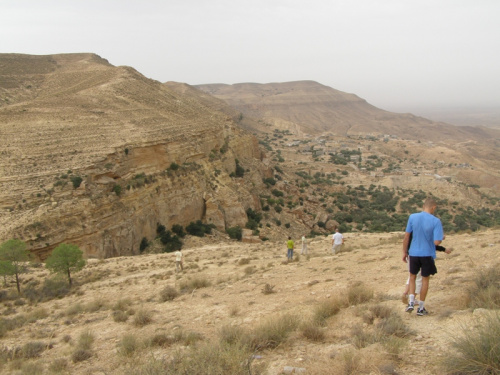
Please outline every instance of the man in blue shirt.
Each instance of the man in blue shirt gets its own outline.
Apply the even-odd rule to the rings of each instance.
[[[421,271],[422,277],[422,287],[420,293],[420,300],[417,315],[422,316],[427,315],[427,311],[424,306],[429,284],[429,277],[437,272],[434,260],[436,257],[436,245],[439,245],[443,239],[443,231],[441,221],[433,215],[437,207],[436,201],[431,198],[427,198],[424,203],[422,212],[411,214],[406,227],[403,245],[403,262],[409,262],[410,278],[409,303],[406,309],[407,312],[412,312],[414,308],[415,296],[415,282],[418,272]],[[412,240],[409,249],[410,235],[412,235]]]

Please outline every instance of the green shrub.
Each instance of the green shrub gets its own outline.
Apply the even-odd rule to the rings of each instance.
[[[79,188],[83,180],[80,176],[72,176],[70,179],[73,185],[74,189],[75,189]]]
[[[226,233],[228,234],[231,239],[235,239],[239,241],[241,241],[242,237],[242,228],[238,226],[234,227],[231,227],[226,229]]]
[[[196,222],[191,222],[186,228],[187,233],[195,236],[202,237],[206,234],[211,234],[212,229],[216,226],[212,224],[203,224],[201,220],[197,220]]]
[[[172,162],[169,167],[168,169],[174,171],[178,170],[180,166],[177,163],[173,162]]]
[[[176,224],[174,225],[173,225],[171,229],[173,233],[174,233],[180,237],[181,238],[183,238],[186,234],[182,225]]]

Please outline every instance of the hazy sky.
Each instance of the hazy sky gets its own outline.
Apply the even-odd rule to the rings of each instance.
[[[110,64],[132,66],[146,76],[161,81],[176,81],[190,84],[256,82],[261,83],[303,80],[313,80],[342,91],[354,93],[380,108],[403,111],[418,107],[487,106],[500,108],[500,0],[492,0],[250,0],[0,0],[0,53],[48,54],[78,52],[93,52],[109,60]]]

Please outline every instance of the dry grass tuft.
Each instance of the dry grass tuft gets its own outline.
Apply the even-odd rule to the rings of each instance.
[[[281,344],[285,342],[291,332],[292,332],[299,326],[299,321],[296,316],[289,314],[285,314],[270,318],[262,323],[253,330],[252,335],[252,347],[258,350],[263,349],[272,349],[277,347]]]
[[[117,347],[118,351],[118,353],[124,356],[130,356],[140,348],[140,343],[136,335],[131,333],[127,334],[125,334],[118,343]]]
[[[483,308],[496,309],[500,308],[500,264],[496,264],[495,266],[479,271],[473,279],[473,284],[468,288],[464,303],[466,307],[476,308],[480,307]]]
[[[313,315],[313,320],[315,324],[322,326],[326,326],[326,320],[332,316],[336,315],[342,308],[346,307],[346,303],[345,299],[339,297],[335,297],[322,302],[314,308]]]
[[[469,329],[463,326],[463,331],[461,336],[452,337],[452,346],[454,350],[449,352],[445,357],[442,363],[442,368],[446,374],[466,375],[471,374],[500,374],[500,347],[499,343],[500,331],[500,312],[492,312],[484,317],[484,321],[479,326],[474,329]]]
[[[262,293],[266,295],[276,293],[276,291],[274,289],[275,285],[272,285],[268,283],[266,283],[262,290]]]
[[[148,324],[152,323],[153,319],[152,318],[152,312],[148,310],[142,308],[137,311],[138,312],[134,315],[133,324],[138,327],[142,327]]]
[[[320,326],[313,320],[312,320],[302,324],[300,328],[303,337],[310,341],[317,342],[323,342],[325,339],[325,333],[324,329]]]
[[[210,281],[206,278],[202,276],[191,279],[186,280],[188,281],[182,281],[179,286],[181,293],[192,293],[194,290],[207,287],[211,285]]]
[[[347,301],[349,305],[355,305],[363,303],[368,302],[373,299],[374,293],[373,289],[369,288],[362,283],[358,282],[349,287],[347,294]]]
[[[179,292],[174,288],[170,286],[166,286],[160,293],[160,299],[162,302],[171,301],[175,299],[175,298],[179,296]]]

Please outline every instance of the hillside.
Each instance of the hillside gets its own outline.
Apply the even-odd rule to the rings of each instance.
[[[261,162],[262,155],[255,138],[239,128],[230,116],[195,95],[183,95],[160,83],[146,78],[130,67],[115,67],[91,53],[47,56],[0,55],[0,90],[2,97],[0,109],[0,130],[2,141],[0,148],[0,239],[18,237],[28,241],[42,259],[59,242],[70,241],[80,244],[89,255],[110,256],[137,252],[142,238],[151,238],[155,232],[157,223],[186,225],[190,222],[202,219],[224,230],[226,225],[244,225],[245,209],[253,206],[252,193],[228,177],[236,168],[235,160],[252,169],[258,185],[269,169]]]
[[[286,263],[284,241],[257,244],[223,243],[212,237],[186,239],[184,272],[175,273],[174,254],[145,254],[140,256],[93,260],[80,272],[74,274],[75,288],[69,292],[65,279],[55,279],[41,267],[34,267],[21,276],[24,297],[17,299],[14,284],[1,294],[0,345],[0,370],[3,374],[38,373],[105,374],[255,374],[276,375],[291,367],[305,369],[307,374],[319,375],[330,374],[445,374],[441,361],[457,353],[451,342],[467,334],[471,340],[491,311],[481,305],[469,306],[467,294],[478,275],[489,273],[493,278],[482,277],[483,283],[493,282],[492,288],[498,290],[500,233],[497,229],[477,232],[449,235],[443,244],[454,249],[450,255],[438,254],[438,274],[432,277],[426,305],[431,314],[423,317],[405,313],[401,298],[407,276],[406,264],[401,261],[401,232],[376,234],[364,233],[346,234],[346,243],[341,253],[332,256],[330,237],[319,236],[309,240],[308,255],[300,255],[298,245],[294,263]],[[238,345],[238,340],[245,340],[258,348],[247,350]],[[491,298],[499,304],[498,294],[491,293]],[[499,369],[498,356],[491,362]],[[498,331],[498,324],[487,328]]]
[[[427,165],[429,173],[433,168],[435,174],[450,176],[463,183],[486,188],[488,193],[498,197],[500,189],[500,134],[498,130],[481,127],[461,127],[435,122],[409,114],[400,114],[388,112],[375,107],[355,95],[345,93],[312,81],[259,84],[254,83],[197,85],[199,89],[225,101],[242,113],[243,118],[249,116],[259,120],[260,128],[250,128],[263,140],[274,138],[276,147],[285,152],[287,145],[304,144],[325,137],[336,142],[336,147],[330,142],[331,147],[327,148],[323,147],[323,151],[337,152],[342,148],[349,148],[353,150],[371,148],[374,140],[394,141],[378,147],[381,156],[392,154],[395,158],[393,164],[400,163],[405,159],[409,162],[407,168],[408,172],[419,163]],[[464,171],[459,165],[473,165],[473,170]],[[448,167],[443,172],[437,163]],[[282,138],[276,139],[277,133]],[[406,154],[401,153],[401,146]]]
[[[199,89],[225,101],[245,115],[261,119],[283,130],[298,131],[307,134],[316,135],[327,132],[343,136],[352,135],[373,135],[388,134],[395,135],[401,138],[425,141],[432,141],[450,138],[454,141],[463,141],[471,139],[486,141],[494,134],[497,139],[499,133],[486,128],[476,128],[470,127],[460,128],[448,124],[434,122],[427,119],[409,114],[401,114],[389,112],[375,107],[355,95],[342,92],[313,81],[297,81],[293,82],[260,84],[252,83],[242,83],[230,85],[222,84],[214,84],[196,85]]]

